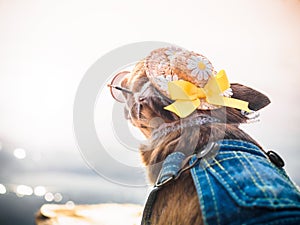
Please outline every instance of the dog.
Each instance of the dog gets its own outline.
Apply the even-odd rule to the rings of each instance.
[[[151,219],[142,223],[160,225],[175,224],[300,224],[300,196],[296,186],[289,179],[282,168],[283,162],[275,152],[267,152],[252,137],[242,130],[239,126],[256,118],[258,111],[267,106],[270,102],[269,98],[264,94],[249,87],[235,83],[230,84],[230,89],[217,91],[215,98],[220,98],[220,92],[224,102],[231,102],[216,104],[212,97],[207,96],[189,100],[188,107],[193,106],[192,110],[181,112],[180,106],[172,105],[176,101],[181,105],[183,100],[174,98],[179,87],[175,86],[175,94],[171,96],[170,83],[185,87],[192,85],[202,90],[216,81],[209,81],[218,75],[207,58],[202,55],[175,47],[167,47],[152,51],[149,56],[137,63],[133,71],[125,73],[118,87],[114,84],[110,85],[112,89],[118,88],[125,103],[125,117],[144,134],[148,142],[140,146],[141,161],[147,166],[147,174],[150,182],[155,185],[159,176],[164,160],[174,152],[182,152],[186,156],[190,156],[198,152],[210,143],[221,143],[221,150],[209,158],[200,160],[193,169],[198,171],[186,170],[174,181],[168,183],[159,190],[151,209]],[[273,180],[264,173],[265,170],[271,171],[278,180]],[[252,168],[238,166],[235,162],[247,165],[255,165],[256,161],[260,163]],[[287,192],[280,189],[291,189],[294,194],[287,196],[280,196]],[[202,178],[196,182],[195,173],[201,174]],[[261,190],[262,199],[259,194],[251,196],[257,190]],[[235,193],[240,193],[242,199],[237,198]],[[217,191],[206,189],[213,186]],[[258,177],[256,182],[252,176],[253,174]],[[224,159],[226,153],[232,155]],[[204,184],[203,176],[208,178]],[[207,117],[213,120],[202,120]],[[249,152],[241,152],[244,148]],[[279,184],[283,180],[287,184]],[[244,161],[240,160],[246,154]],[[224,173],[223,177],[218,175]],[[220,172],[215,171],[220,168]]]

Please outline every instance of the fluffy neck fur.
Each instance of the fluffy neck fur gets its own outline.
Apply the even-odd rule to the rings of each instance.
[[[173,152],[178,151],[184,152],[186,155],[190,155],[197,151],[201,149],[210,141],[216,141],[224,139],[235,139],[242,140],[250,142],[259,146],[259,144],[247,134],[237,126],[232,124],[210,123],[199,126],[194,126],[171,132],[165,135],[163,138],[159,137],[156,139],[150,139],[148,143],[140,146],[140,149],[142,160],[148,168],[148,177],[151,183],[155,182],[161,168],[162,163],[167,156]]]

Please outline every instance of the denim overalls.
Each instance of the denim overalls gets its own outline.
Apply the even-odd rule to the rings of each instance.
[[[220,148],[218,154],[215,158],[208,161],[202,160],[195,165],[191,170],[192,175],[197,192],[202,213],[204,224],[211,225],[238,225],[245,224],[284,225],[300,225],[300,194],[297,188],[291,181],[283,169],[276,167],[267,157],[264,152],[255,145],[247,142],[236,140],[223,140],[219,142]],[[189,163],[191,164],[197,159],[194,156]]]

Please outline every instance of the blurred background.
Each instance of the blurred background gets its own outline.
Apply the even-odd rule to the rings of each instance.
[[[273,103],[261,111],[261,122],[242,126],[267,149],[274,149],[285,159],[287,171],[296,183],[300,184],[299,162],[300,152],[300,108],[299,104],[300,64],[300,0],[224,0],[148,1],[133,0],[121,1],[75,1],[0,0],[0,188],[0,224],[34,224],[34,215],[41,205],[46,203],[73,204],[85,204],[110,202],[143,204],[147,194],[147,187],[128,187],[110,182],[97,175],[86,163],[78,150],[73,130],[73,104],[77,88],[86,71],[96,60],[109,51],[125,44],[148,40],[169,42],[203,54],[209,58],[217,70],[225,69],[231,82],[240,82],[261,91],[269,96]],[[137,177],[124,173],[114,166],[110,172],[129,179],[143,179],[143,174]],[[97,129],[111,129],[96,124]]]

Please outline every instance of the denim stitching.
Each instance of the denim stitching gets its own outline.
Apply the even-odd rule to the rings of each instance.
[[[254,198],[254,197],[248,195],[247,193],[242,190],[236,181],[225,169],[216,159],[213,159],[218,167],[228,175],[228,176],[235,185],[242,195],[253,201],[254,200],[270,200],[270,198],[264,198],[258,197]],[[235,194],[235,193],[230,186],[227,181],[223,179],[223,178],[213,167],[209,167],[209,168],[212,172],[211,173],[218,177],[222,182],[235,197],[237,201],[241,204],[246,204],[247,206],[247,202],[244,200],[240,199],[238,195]],[[294,202],[287,198],[279,198],[286,201],[291,205],[294,206],[298,206]],[[282,205],[280,204],[279,204],[278,207]]]
[[[267,198],[263,198],[259,197],[253,198],[255,197],[250,196],[242,190],[238,184],[232,177],[222,166],[222,165],[217,162],[216,163],[220,168],[221,169],[229,176],[232,181],[236,186],[239,190],[241,194],[248,198],[252,200],[270,200]],[[211,167],[209,168],[212,170],[212,174],[215,174],[221,180],[222,180],[223,185],[228,188],[228,189],[235,197],[236,201],[240,203],[241,204],[246,204],[247,206],[247,202],[244,200],[240,199],[240,197],[234,192],[230,186],[218,173],[218,172]],[[291,199],[281,198],[282,199],[286,200],[291,203],[288,203],[295,206],[298,206],[289,200]]]
[[[206,167],[200,167],[199,162],[190,170],[192,175],[200,203],[204,224],[211,223],[216,224],[216,223],[220,224],[222,219],[218,210],[217,200],[222,197],[218,195],[217,189],[212,186],[216,181],[211,178],[210,174],[217,178],[224,186],[228,196],[232,195],[232,200],[247,207],[255,206],[258,202],[249,202],[255,200],[263,200],[263,205],[270,204],[266,202],[270,198],[248,196],[249,192],[245,192],[238,184],[234,176],[233,176],[227,171],[221,163],[233,159],[237,159],[248,172],[252,167],[253,171],[250,171],[251,179],[255,186],[261,190],[258,184],[266,185],[259,174],[251,159],[260,159],[261,166],[266,166],[275,171],[289,186],[291,188],[290,184],[292,183],[287,176],[284,176],[284,170],[280,170],[272,164],[265,154],[255,146],[258,149],[248,148],[245,146],[239,146],[239,144],[244,144],[248,146],[254,146],[249,143],[234,140],[226,140],[225,143],[221,143],[220,147],[235,147],[230,152],[223,148],[218,154],[220,157],[213,158],[209,164],[206,159],[202,161]],[[272,225],[287,224],[300,221],[298,216],[298,220],[295,218],[284,218],[271,222],[260,223],[266,225]],[[283,200],[287,201],[275,206],[283,209],[284,209],[286,205],[299,207],[299,204],[287,198],[280,197],[275,199]],[[214,218],[210,218],[207,222],[207,206],[211,211],[214,207],[216,210],[216,214]],[[211,199],[203,199],[203,192],[209,193],[209,189],[211,194]],[[190,161],[190,163],[194,163],[196,159],[194,156]],[[230,141],[237,142],[237,145],[231,145]],[[255,224],[259,224],[258,220],[264,219],[258,217]],[[247,224],[252,223],[246,219],[249,222],[240,222],[243,224]],[[242,151],[233,151],[238,150],[238,146]],[[243,152],[244,148],[248,152]],[[235,187],[234,192],[231,187]],[[271,202],[272,209],[274,206]],[[246,162],[242,160],[246,158]],[[253,178],[257,180],[253,182]],[[264,196],[267,193],[263,192]],[[243,200],[242,196],[246,197]],[[252,155],[251,150],[254,151]],[[254,154],[258,152],[261,154]],[[218,158],[222,158],[219,161]]]
[[[242,158],[242,156],[233,156],[229,157],[216,160],[219,162],[219,163],[234,159],[238,158]],[[217,165],[215,164],[217,163],[213,162],[209,164],[212,166]],[[249,157],[254,158],[256,157],[249,156]],[[229,154],[227,153],[222,153],[225,154]]]
[[[189,171],[191,171],[195,186],[196,186],[196,190],[198,194],[198,198],[200,201],[201,212],[202,214],[204,224],[207,224],[206,219],[207,218],[206,213],[205,204],[203,198],[203,194],[202,196],[203,191],[201,187],[201,185],[198,178],[199,176],[197,174],[196,166]],[[191,164],[197,159],[193,158],[191,160]]]
[[[262,161],[263,164],[264,162],[264,166],[268,166],[272,167],[273,170],[275,168],[279,174],[281,178],[282,178],[290,184],[291,184],[291,181],[286,177],[282,175],[278,168],[269,161],[268,162],[270,163],[267,163]],[[298,206],[294,204],[289,198],[285,198],[281,197],[278,199],[278,196],[272,191],[274,190],[271,190],[273,194],[275,199],[278,200],[284,200],[295,206]],[[257,176],[259,176],[260,178],[260,176],[255,167],[248,158],[244,156],[244,157],[250,165],[256,172]],[[268,197],[265,199],[269,200],[273,198]],[[279,206],[282,204],[277,205]],[[263,181],[262,183],[264,184]]]
[[[235,147],[233,148],[240,147],[245,147],[245,148],[253,150],[258,151],[260,152],[260,148],[259,148],[255,145],[249,142],[244,141],[240,140],[222,140],[221,142],[220,140],[221,145],[228,147]],[[236,144],[234,145],[229,143],[234,142]],[[245,146],[245,145],[250,146],[251,146],[250,148]]]
[[[206,178],[207,179],[210,190],[211,190],[212,198],[215,210],[216,211],[217,223],[220,224],[220,216],[217,205],[216,200],[216,198],[215,193],[213,188],[209,177],[206,168],[204,171]],[[206,164],[207,162],[207,160],[203,160],[205,161]],[[209,164],[207,168],[211,167],[210,166]]]
[[[247,166],[242,160],[239,159],[241,158],[246,159],[249,164],[250,165],[261,182],[263,184],[264,184],[262,180],[260,178],[256,171],[256,170],[253,166],[247,159],[246,157],[239,153],[234,152],[235,155],[238,155],[242,156],[238,158],[238,161],[243,165],[244,169],[246,169],[250,175],[251,179],[256,187],[261,190],[265,197],[268,198],[267,194],[266,193],[261,187],[255,178],[252,173]]]
[[[219,163],[234,159],[236,159],[236,157],[232,156],[230,157],[219,159],[217,160]],[[215,164],[217,163],[213,162],[209,164],[212,166],[217,165]],[[240,156],[239,157],[240,159]]]
[[[260,175],[251,161],[248,161],[250,160],[246,157],[243,157],[249,164],[257,176],[258,178],[264,186],[267,186],[265,182],[264,184],[264,182]],[[275,192],[271,189],[269,190],[272,192],[273,196],[277,201],[278,199],[278,198]],[[265,190],[264,190],[259,187],[258,188],[262,190],[264,194],[266,193]],[[269,199],[269,198],[267,195],[266,197]],[[271,201],[270,203],[273,205],[273,204]]]
[[[216,160],[220,163],[221,162],[222,162],[233,159],[239,158],[243,158],[243,156],[229,156],[229,157]],[[247,156],[247,157],[255,159],[257,159],[257,157],[252,155],[251,155]],[[221,153],[220,151],[219,155],[224,154],[222,155],[228,154],[227,152],[223,152]],[[216,164],[217,163],[214,162],[210,163],[211,166],[216,165]],[[229,153],[232,154],[234,153]]]
[[[250,198],[254,199],[253,197],[249,196],[247,196],[247,195],[240,187],[236,181],[225,169],[220,163],[219,165],[219,162],[214,159],[216,161],[216,165],[223,171],[226,173],[231,180],[236,186],[243,195]],[[214,168],[210,167],[210,169],[212,172],[212,174],[214,174],[219,177],[220,180],[222,180],[223,184],[230,190],[237,199],[239,199],[239,201],[246,203],[245,201],[241,200],[240,199],[235,193],[230,186],[227,181],[226,182],[220,174],[219,176],[219,174]]]
[[[254,148],[250,148],[243,146],[238,146],[240,149],[249,150],[253,151],[257,153],[262,153],[262,152]],[[222,147],[228,147],[237,148],[237,146],[229,144],[222,144]]]
[[[216,161],[216,165],[218,165],[222,171],[224,171],[234,183],[241,193],[242,194],[246,197],[247,197],[252,200],[269,200],[272,199],[267,197],[265,198],[255,198],[251,196],[250,196],[240,188],[240,187],[234,178],[225,170],[223,166]],[[246,201],[240,200],[240,199],[231,188],[227,181],[225,181],[219,173],[211,167],[210,168],[214,173],[217,176],[222,180],[224,185],[228,188],[229,188],[231,192],[232,192],[235,197],[246,204]],[[279,199],[287,201],[290,204],[294,206],[297,206],[294,202],[287,198],[280,197],[282,198]],[[276,206],[278,206],[278,207],[282,204],[280,204]],[[276,199],[278,199],[277,197]]]

